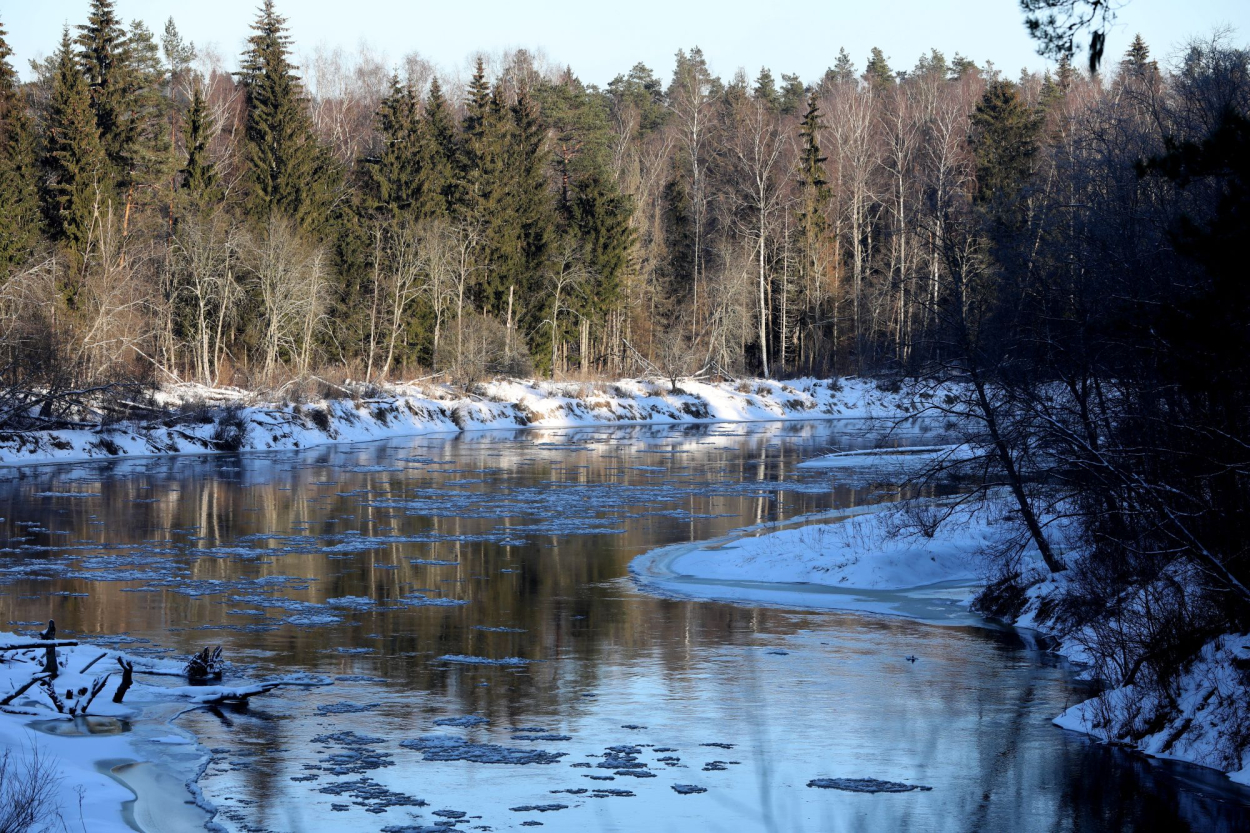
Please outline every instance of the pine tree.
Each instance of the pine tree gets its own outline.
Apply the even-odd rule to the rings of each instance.
[[[209,144],[212,138],[207,105],[197,84],[193,91],[192,100],[186,116],[184,133],[187,156],[182,172],[182,187],[195,205],[204,207],[221,198],[216,169],[209,155]]]
[[[966,77],[974,77],[980,72],[973,60],[963,57],[960,53],[956,52],[950,63],[948,72],[950,80],[957,81],[964,79]]]
[[[838,56],[833,66],[826,70],[823,81],[827,84],[840,84],[854,82],[856,75],[854,63],[844,48],[840,48]]]
[[[888,61],[882,52],[878,47],[872,47],[863,78],[873,90],[878,92],[894,88],[896,80],[893,72],[889,66]]]
[[[78,250],[90,231],[96,197],[107,160],[103,151],[87,84],[76,63],[69,31],[65,27],[60,47],[55,57],[56,69],[51,96],[45,146],[44,166],[48,173],[49,188],[45,195],[45,211],[51,229],[56,237],[67,242],[73,250]]]
[[[780,91],[779,110],[784,115],[789,115],[799,111],[804,102],[807,90],[799,75],[782,73],[783,84]]]
[[[168,64],[171,78],[179,76],[187,70],[195,59],[196,53],[194,42],[184,40],[177,28],[173,17],[169,17],[166,22],[161,39],[161,46],[162,52]]]
[[[329,155],[315,139],[300,80],[289,57],[291,43],[284,18],[277,14],[272,0],[264,0],[248,41],[249,47],[243,56],[239,75],[246,97],[245,157],[248,169],[247,209],[254,220],[264,221],[274,212],[285,213],[306,229],[325,223],[336,172]]]
[[[4,209],[0,214],[0,279],[7,268],[27,260],[38,241],[40,228],[37,157],[34,131],[17,75],[10,63],[11,50],[7,43],[5,30],[0,23],[0,204]]]
[[[912,75],[920,77],[930,76],[940,79],[945,79],[949,74],[951,68],[942,52],[936,49],[931,49],[928,55],[922,55],[913,70]]]

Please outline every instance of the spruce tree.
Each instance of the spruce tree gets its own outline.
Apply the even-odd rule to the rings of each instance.
[[[243,56],[239,78],[245,92],[247,112],[244,142],[248,184],[247,209],[253,220],[264,221],[274,212],[287,214],[305,229],[324,224],[336,173],[330,156],[315,139],[300,80],[289,58],[291,43],[284,18],[277,14],[272,0],[264,0],[248,40],[248,49]]]
[[[113,177],[120,180],[130,168],[131,147],[135,140],[136,124],[133,116],[132,87],[126,34],[112,0],[92,0],[87,23],[78,27],[79,33],[76,42],[80,49],[78,55],[82,71],[90,90],[91,109],[94,113],[102,147],[113,169]]]
[[[425,104],[420,135],[422,153],[424,182],[421,194],[420,215],[424,217],[444,216],[450,212],[456,200],[456,163],[458,152],[457,139],[453,115],[436,76],[431,81]]]
[[[212,138],[207,105],[198,85],[193,89],[192,100],[185,119],[184,134],[187,157],[182,171],[182,187],[194,205],[202,208],[221,198],[216,169],[209,155],[209,144]]]
[[[38,241],[40,226],[37,156],[34,131],[19,80],[10,62],[12,53],[5,37],[5,30],[0,23],[0,205],[4,206],[0,214],[0,280],[9,267],[27,260]]]
[[[766,67],[762,67],[754,85],[753,94],[755,98],[767,104],[770,108],[777,109],[781,103],[772,72]]]
[[[376,127],[382,148],[376,159],[369,160],[366,173],[375,212],[385,219],[392,220],[408,213],[414,207],[417,175],[415,164],[417,137],[417,106],[410,89],[401,83],[397,75],[393,75],[388,94],[380,104],[376,119]]]
[[[996,80],[989,83],[970,118],[971,133],[969,140],[973,154],[976,182],[975,198],[978,203],[1010,203],[1032,174],[1034,159],[1039,149],[1038,141],[1042,123],[1040,115],[1024,101],[1016,84],[1005,80]]]
[[[145,197],[156,193],[156,189],[142,186],[159,185],[167,189],[176,167],[171,152],[170,119],[173,104],[165,93],[166,75],[160,49],[152,32],[140,21],[133,21],[126,42],[126,68],[127,144],[123,147],[114,163],[118,168],[118,183],[126,206],[125,217],[128,222],[133,205]]]
[[[45,212],[53,235],[77,251],[90,232],[97,192],[107,160],[101,146],[95,115],[92,110],[90,91],[75,59],[72,42],[66,26],[55,61],[56,68],[50,102],[45,147],[44,166],[48,174],[49,187],[45,195]]]
[[[807,110],[800,124],[799,130],[801,146],[797,172],[798,186],[798,202],[797,211],[798,235],[810,262],[818,261],[820,248],[824,246],[828,233],[828,211],[832,196],[825,170],[826,157],[822,155],[819,143],[819,132],[824,127],[819,106],[819,95],[814,91],[809,95]]]
[[[1157,79],[1159,75],[1158,65],[1156,61],[1151,60],[1149,48],[1140,34],[1136,34],[1120,64],[1121,77],[1133,78],[1147,80]]]
[[[552,240],[555,220],[552,195],[548,186],[547,171],[548,160],[547,127],[541,120],[537,104],[528,90],[522,87],[511,110],[506,176],[520,235],[519,273],[514,276],[518,290],[528,294],[545,266]],[[502,310],[510,289],[500,284],[497,288],[497,309]]]
[[[634,235],[630,222],[633,207],[630,198],[622,193],[607,171],[591,170],[576,183],[577,194],[573,204],[573,224],[582,243],[583,259],[592,277],[590,291],[586,293],[586,302],[578,312],[596,322],[601,322],[619,300],[622,283],[628,268]]]

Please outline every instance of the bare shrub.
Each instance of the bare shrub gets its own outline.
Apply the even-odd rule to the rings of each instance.
[[[232,403],[219,410],[216,417],[216,425],[209,440],[217,450],[229,452],[239,451],[246,445],[249,428],[241,403]]]
[[[11,750],[5,750],[0,756],[0,830],[4,833],[36,833],[64,828],[57,800],[60,779],[52,763],[42,757],[37,746],[32,743],[25,754],[16,754]]]
[[[500,375],[516,377],[527,377],[533,375],[533,361],[523,345],[513,344],[509,350],[509,339],[506,326],[494,318],[466,312],[461,323],[461,338],[445,344],[439,354],[439,369],[452,373],[456,381],[466,386],[491,376]]]

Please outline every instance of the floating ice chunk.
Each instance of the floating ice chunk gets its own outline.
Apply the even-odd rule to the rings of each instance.
[[[456,654],[449,654],[437,658],[442,661],[465,664],[503,666],[522,666],[539,661],[518,657],[507,657],[495,659]]]

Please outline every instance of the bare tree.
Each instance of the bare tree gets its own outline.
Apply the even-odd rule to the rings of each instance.
[[[284,357],[288,357],[300,372],[308,371],[314,338],[324,323],[328,291],[323,252],[300,239],[291,222],[273,215],[258,237],[246,242],[246,263],[253,289],[261,303],[261,344],[263,373],[266,379],[272,379]]]
[[[758,335],[763,375],[770,376],[768,336],[769,302],[768,252],[769,230],[775,216],[785,204],[786,194],[785,188],[793,166],[790,140],[783,128],[779,118],[768,103],[758,99],[742,101],[731,113],[725,143],[726,153],[732,161],[736,174],[732,197],[751,214],[752,220],[748,234],[755,239],[757,266]]]
[[[189,345],[196,377],[205,384],[216,384],[229,325],[243,296],[243,291],[233,275],[238,263],[238,232],[223,211],[191,215],[183,218],[171,243],[171,269],[173,280],[173,301],[189,337]]]
[[[550,318],[543,322],[551,328],[551,374],[553,378],[567,370],[560,360],[560,350],[561,342],[559,326],[563,300],[567,299],[566,293],[581,290],[592,275],[585,266],[579,246],[573,240],[565,239],[557,249],[547,271],[547,285],[553,296],[553,301]]]

